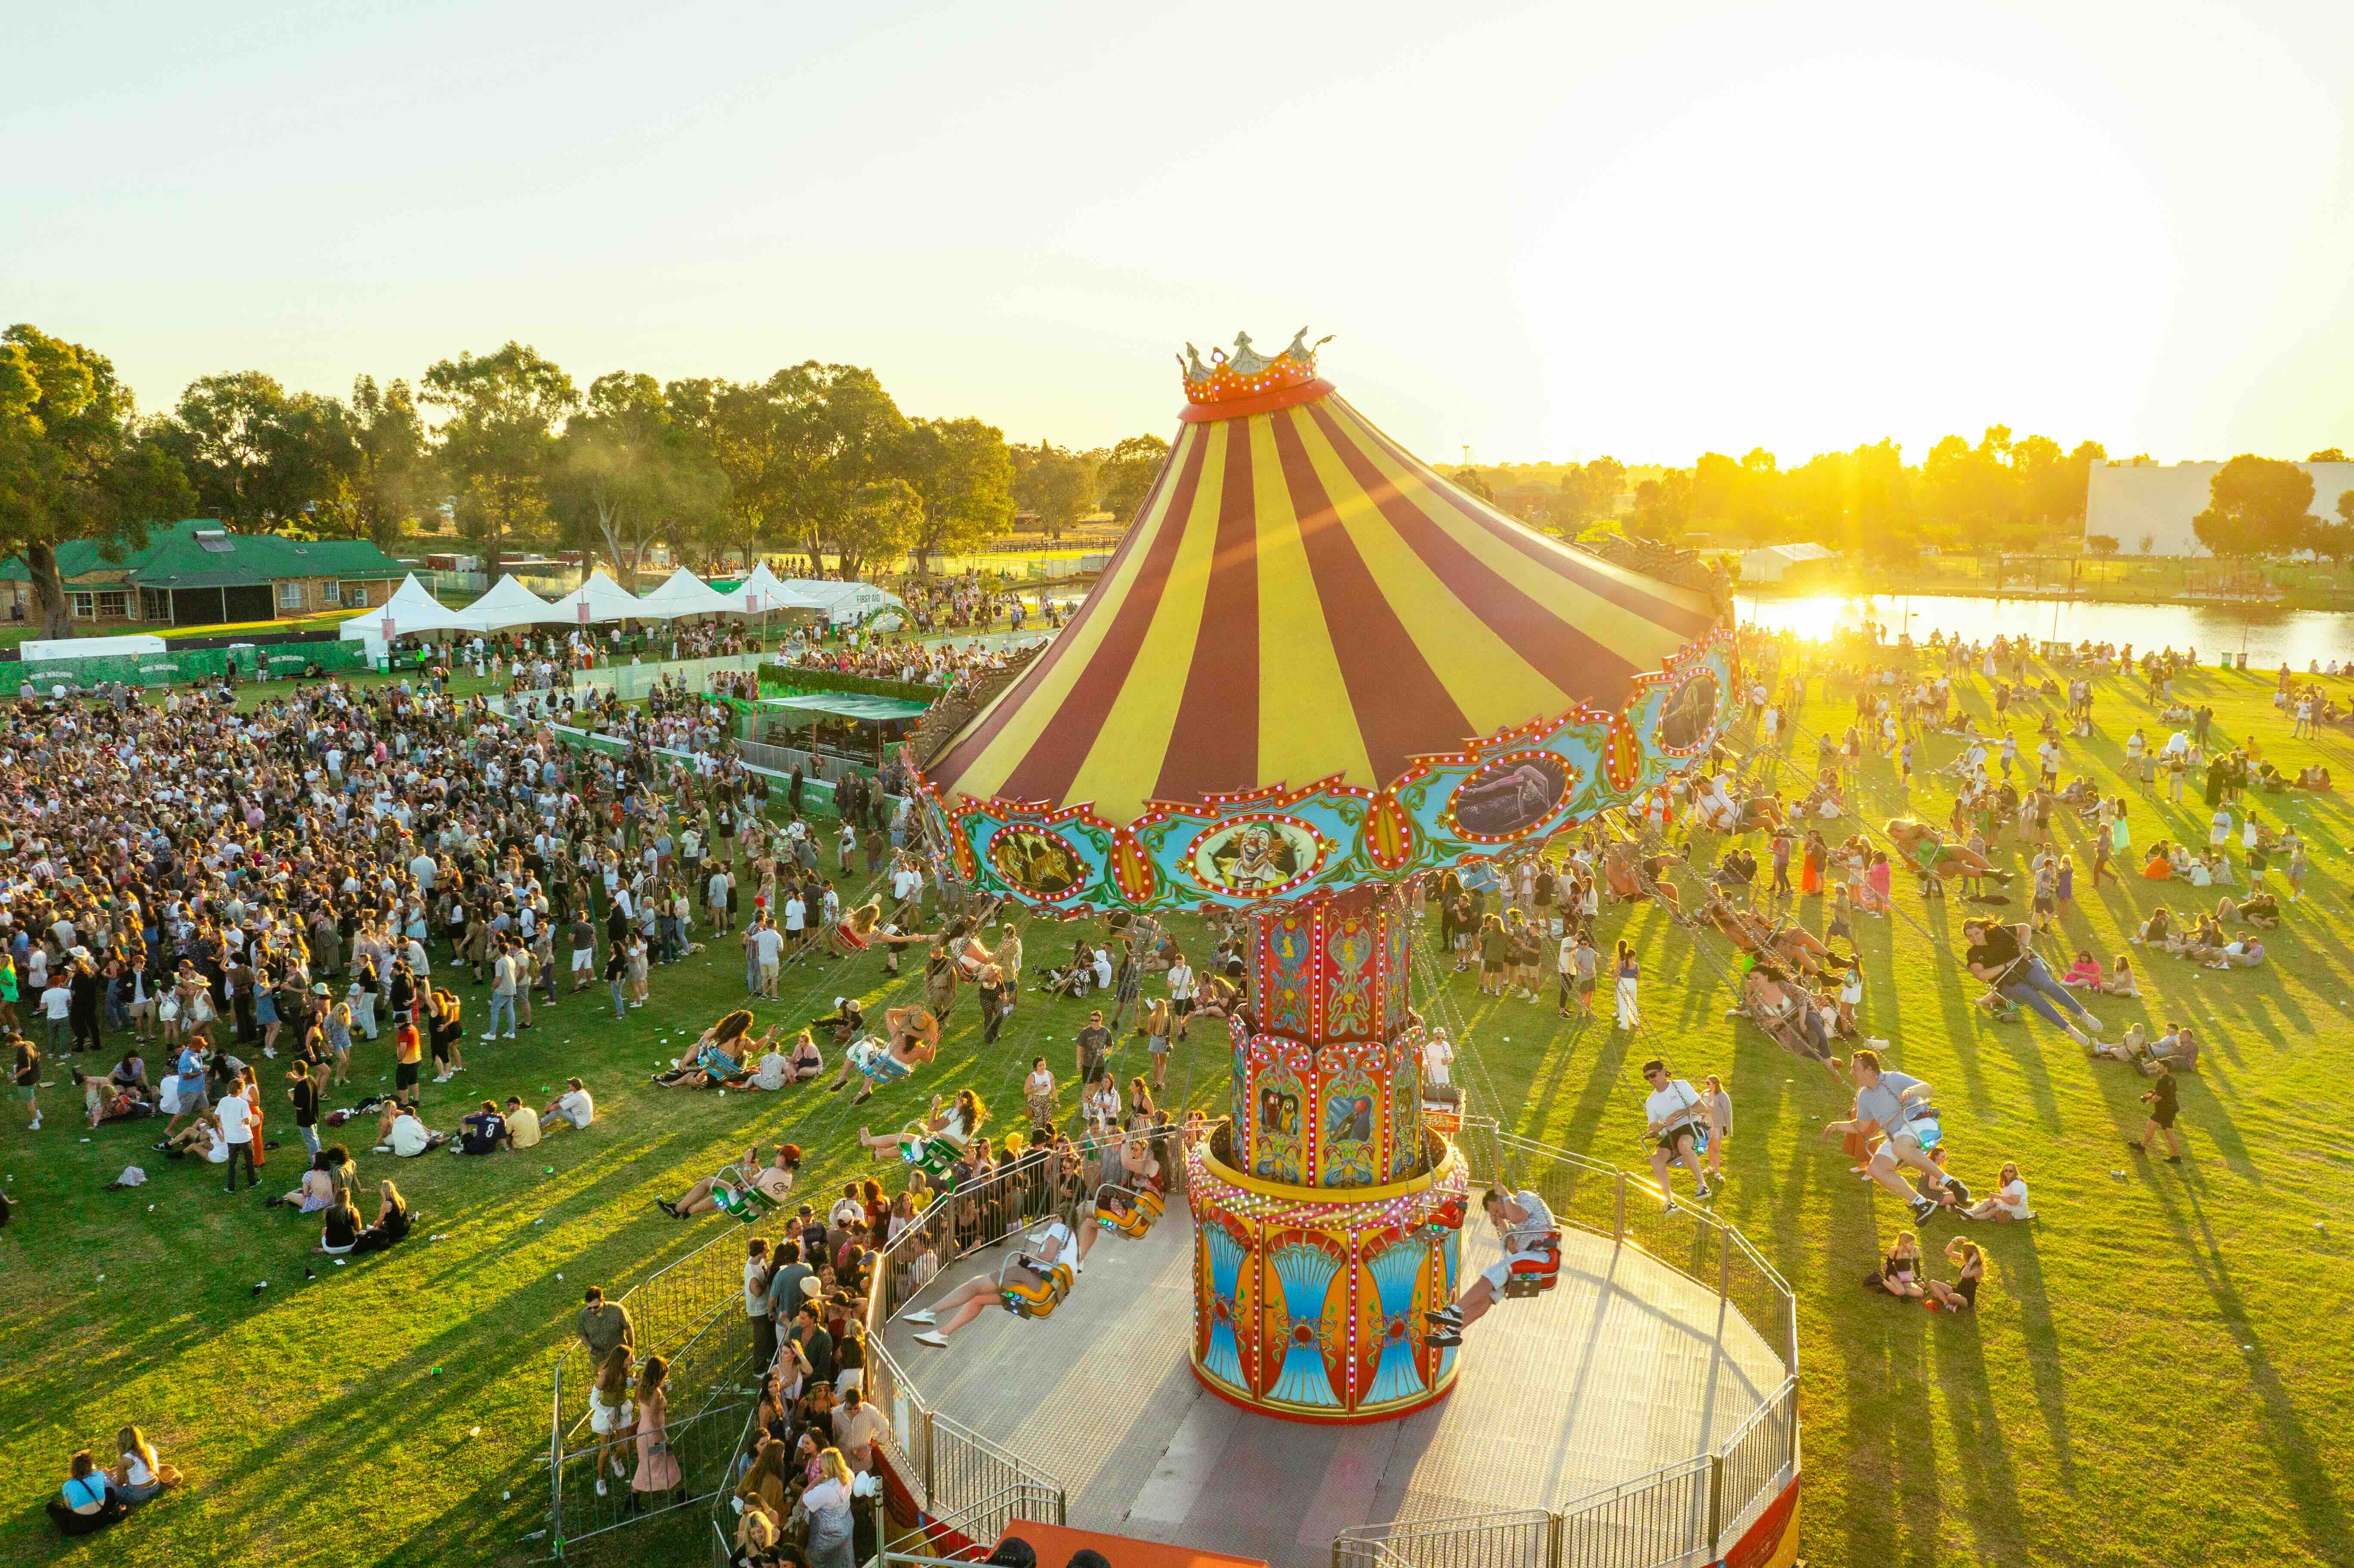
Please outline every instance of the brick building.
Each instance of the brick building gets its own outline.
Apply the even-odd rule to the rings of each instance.
[[[296,619],[330,610],[366,609],[385,603],[408,570],[369,540],[296,540],[273,535],[235,535],[216,520],[193,519],[151,528],[145,546],[110,561],[97,541],[69,540],[58,547],[58,568],[76,624],[197,625]],[[34,616],[30,575],[20,559],[0,562],[0,600],[13,621]]]

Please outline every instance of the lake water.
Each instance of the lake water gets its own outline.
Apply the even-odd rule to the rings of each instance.
[[[2310,661],[2354,660],[2354,613],[2220,605],[2140,605],[1942,596],[1737,598],[1741,621],[1817,639],[1871,620],[1885,626],[1892,641],[1909,629],[1916,642],[1925,642],[1934,630],[1974,641],[1999,635],[2056,641],[2130,643],[2136,651],[2197,648],[2202,663],[2211,665],[2219,653],[2245,652],[2255,668],[2274,671],[2284,659],[2301,673]]]

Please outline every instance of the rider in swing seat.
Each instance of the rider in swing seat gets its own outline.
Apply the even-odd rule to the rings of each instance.
[[[1463,1329],[1485,1315],[1499,1295],[1516,1298],[1534,1295],[1556,1282],[1560,1262],[1560,1231],[1546,1203],[1534,1191],[1504,1192],[1492,1186],[1484,1192],[1481,1206],[1501,1240],[1505,1256],[1480,1274],[1454,1304],[1426,1314],[1430,1326],[1424,1343],[1437,1348],[1461,1344]]]

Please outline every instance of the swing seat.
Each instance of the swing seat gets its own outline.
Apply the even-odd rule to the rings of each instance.
[[[1131,1239],[1140,1239],[1147,1234],[1164,1210],[1164,1201],[1158,1192],[1149,1188],[1140,1191],[1131,1190],[1112,1183],[1098,1189],[1093,1215],[1100,1227],[1113,1230]],[[1129,1200],[1125,1212],[1111,1200],[1115,1192]]]
[[[1046,1318],[1052,1314],[1070,1291],[1075,1277],[1069,1265],[1057,1263],[1049,1267],[1044,1282],[1008,1281],[1005,1274],[1015,1265],[1011,1257],[1001,1267],[998,1284],[1002,1303],[1017,1317],[1026,1319]]]
[[[1503,1292],[1506,1298],[1530,1298],[1557,1287],[1561,1258],[1560,1236],[1558,1232],[1549,1234],[1540,1245],[1541,1257],[1511,1262]]]
[[[726,1167],[715,1181],[711,1192],[720,1210],[743,1224],[754,1224],[779,1209],[779,1203],[756,1185],[751,1172],[740,1164]]]
[[[1434,1234],[1447,1230],[1459,1230],[1468,1217],[1468,1202],[1464,1193],[1450,1192],[1432,1207],[1426,1219],[1426,1228]]]

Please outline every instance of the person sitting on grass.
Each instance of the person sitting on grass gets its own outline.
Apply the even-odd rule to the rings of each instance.
[[[120,1457],[110,1477],[115,1493],[129,1506],[143,1504],[183,1482],[184,1477],[175,1467],[161,1462],[152,1444],[138,1425],[125,1425],[118,1432],[117,1445]]]
[[[228,1146],[217,1113],[208,1108],[200,1112],[188,1127],[170,1135],[158,1147],[171,1159],[182,1159],[193,1150],[212,1164],[226,1163],[228,1158]]]
[[[348,1198],[339,1194],[323,1213],[323,1226],[319,1251],[331,1256],[346,1255],[354,1250],[362,1230],[362,1220]]]
[[[379,1119],[375,1152],[392,1154],[399,1158],[413,1158],[447,1143],[449,1135],[430,1129],[421,1120],[413,1107],[398,1102],[388,1102]]]
[[[61,1534],[71,1538],[94,1534],[120,1520],[128,1510],[129,1503],[115,1491],[111,1476],[98,1467],[89,1450],[80,1450],[69,1457],[69,1474],[58,1499],[50,1499],[47,1510]]]
[[[2120,952],[2114,960],[2111,968],[2097,983],[2095,989],[2104,994],[2127,998],[2138,998],[2140,993],[2128,956]]]
[[[2028,1201],[2028,1189],[2015,1162],[2007,1162],[2000,1168],[1997,1190],[1993,1195],[1960,1212],[1964,1218],[2005,1223],[2024,1223],[2035,1217]]]
[[[352,1250],[355,1255],[387,1250],[408,1234],[413,1219],[412,1212],[393,1181],[387,1178],[378,1187],[379,1203],[375,1223],[358,1234]]]
[[[2090,987],[2097,990],[2101,989],[2104,972],[2099,963],[2087,949],[2079,949],[2073,965],[2058,978],[2061,984],[2071,988]]]
[[[2279,926],[2281,917],[2277,900],[2268,892],[2257,892],[2237,906],[2239,917],[2251,926],[2263,929],[2274,929]]]
[[[1914,1234],[1906,1230],[1898,1234],[1880,1269],[1866,1279],[1867,1287],[1878,1289],[1901,1299],[1920,1299],[1926,1294],[1922,1280],[1923,1255]]]
[[[1985,1272],[1985,1259],[1982,1248],[1967,1238],[1956,1236],[1949,1239],[1944,1254],[1956,1267],[1956,1277],[1950,1283],[1929,1279],[1924,1281],[1932,1308],[1951,1313],[1974,1309],[1978,1289]]]
[[[323,1149],[313,1160],[293,1191],[269,1198],[265,1207],[288,1206],[305,1215],[324,1211],[334,1201],[337,1190],[334,1173],[335,1161],[331,1160],[327,1150]]]
[[[564,1129],[585,1130],[593,1123],[595,1112],[592,1099],[579,1076],[567,1078],[567,1089],[539,1112],[543,1139]]]
[[[761,1164],[758,1145],[750,1147],[739,1163],[695,1183],[677,1202],[658,1198],[655,1204],[673,1218],[685,1219],[703,1213],[724,1211],[741,1219],[756,1216],[764,1199],[769,1206],[781,1206],[790,1195],[803,1155],[798,1145],[781,1142],[766,1166]],[[737,1172],[749,1171],[748,1181]]]
[[[2207,967],[2219,969],[2259,967],[2266,958],[2266,949],[2261,938],[2252,936],[2224,942],[2214,950]]]
[[[509,1129],[496,1100],[485,1099],[480,1102],[480,1108],[461,1119],[462,1133],[452,1148],[453,1152],[465,1155],[481,1156],[495,1153],[508,1148]]]

